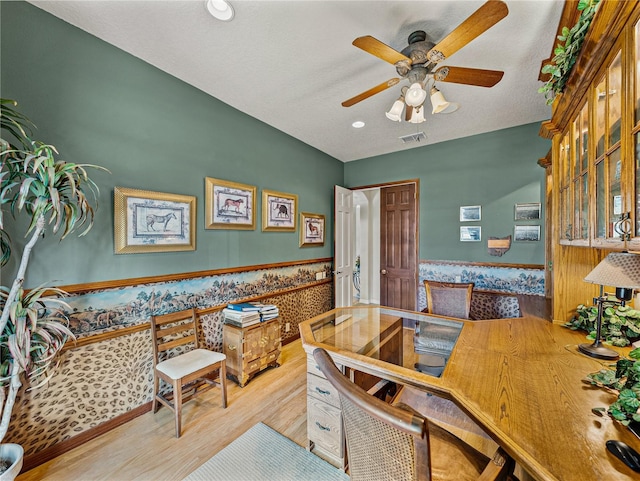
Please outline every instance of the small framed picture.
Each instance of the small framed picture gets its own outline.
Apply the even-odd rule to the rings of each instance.
[[[519,204],[515,204],[515,220],[536,220],[540,219],[540,215],[541,203],[521,203]]]
[[[479,221],[481,220],[481,208],[480,204],[475,206],[460,206],[460,222]]]
[[[481,226],[460,226],[460,241],[465,242],[477,242],[481,241]]]
[[[262,231],[296,231],[297,207],[297,203],[298,199],[297,195],[265,190],[263,190],[262,197]]]
[[[540,225],[516,225],[514,228],[514,241],[540,241]]]
[[[314,214],[302,212],[300,215],[301,222],[300,223],[300,247],[324,246],[325,224],[325,216],[320,214]]]
[[[191,196],[147,191],[118,187],[114,188],[114,241],[116,254],[162,252],[195,250],[195,240],[196,196]]]
[[[205,177],[205,202],[206,206],[205,223],[205,229],[224,229],[255,230],[256,187],[248,185],[207,177]]]

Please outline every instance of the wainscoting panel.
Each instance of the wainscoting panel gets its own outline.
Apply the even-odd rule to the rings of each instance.
[[[21,444],[25,450],[25,463],[42,451],[54,451],[53,446],[80,434],[91,437],[90,431],[151,401],[153,388],[151,335],[148,326],[151,313],[161,314],[195,306],[200,313],[201,328],[199,334],[207,348],[222,351],[222,309],[230,302],[258,299],[262,302],[276,304],[279,308],[283,344],[299,336],[298,323],[332,309],[333,285],[330,279],[319,282],[315,280],[315,271],[331,271],[331,262],[322,261],[317,263],[298,266],[268,268],[176,281],[127,286],[110,289],[99,289],[72,295],[69,302],[72,308],[70,316],[79,339],[78,343],[68,343],[60,358],[60,365],[47,386],[29,392],[24,385],[19,393],[9,432],[4,441]],[[285,333],[286,324],[291,328]]]

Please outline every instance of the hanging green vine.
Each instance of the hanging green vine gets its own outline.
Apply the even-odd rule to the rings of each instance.
[[[554,50],[554,56],[549,64],[544,65],[541,70],[541,73],[550,75],[549,79],[543,86],[539,88],[538,92],[544,94],[547,100],[547,104],[552,104],[557,94],[562,93],[568,78],[575,63],[592,20],[597,10],[600,0],[580,0],[577,9],[582,12],[576,24],[571,29],[563,27],[562,34],[556,38],[560,41]]]

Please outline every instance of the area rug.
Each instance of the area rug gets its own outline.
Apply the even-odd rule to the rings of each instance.
[[[262,423],[258,423],[189,475],[184,481],[345,481],[349,480],[349,476],[342,471]]]

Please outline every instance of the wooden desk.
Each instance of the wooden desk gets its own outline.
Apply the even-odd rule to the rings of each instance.
[[[578,353],[577,344],[585,341],[585,335],[534,317],[482,321],[462,321],[464,325],[442,375],[435,377],[401,366],[366,356],[343,345],[337,347],[332,343],[325,343],[319,334],[317,339],[312,328],[332,316],[353,315],[350,319],[336,327],[342,331],[367,332],[369,320],[378,317],[381,311],[411,319],[422,314],[393,309],[357,307],[337,309],[299,324],[304,349],[310,354],[317,347],[325,348],[338,364],[427,391],[452,400],[469,415],[531,475],[538,480],[573,481],[602,480],[631,481],[640,477],[606,450],[605,440],[620,439],[640,452],[640,441],[625,428],[606,417],[599,417],[591,412],[592,407],[606,406],[615,400],[613,395],[582,382],[586,374],[601,369],[605,363]],[[330,326],[322,331],[327,335]],[[629,349],[618,349],[623,354]]]

